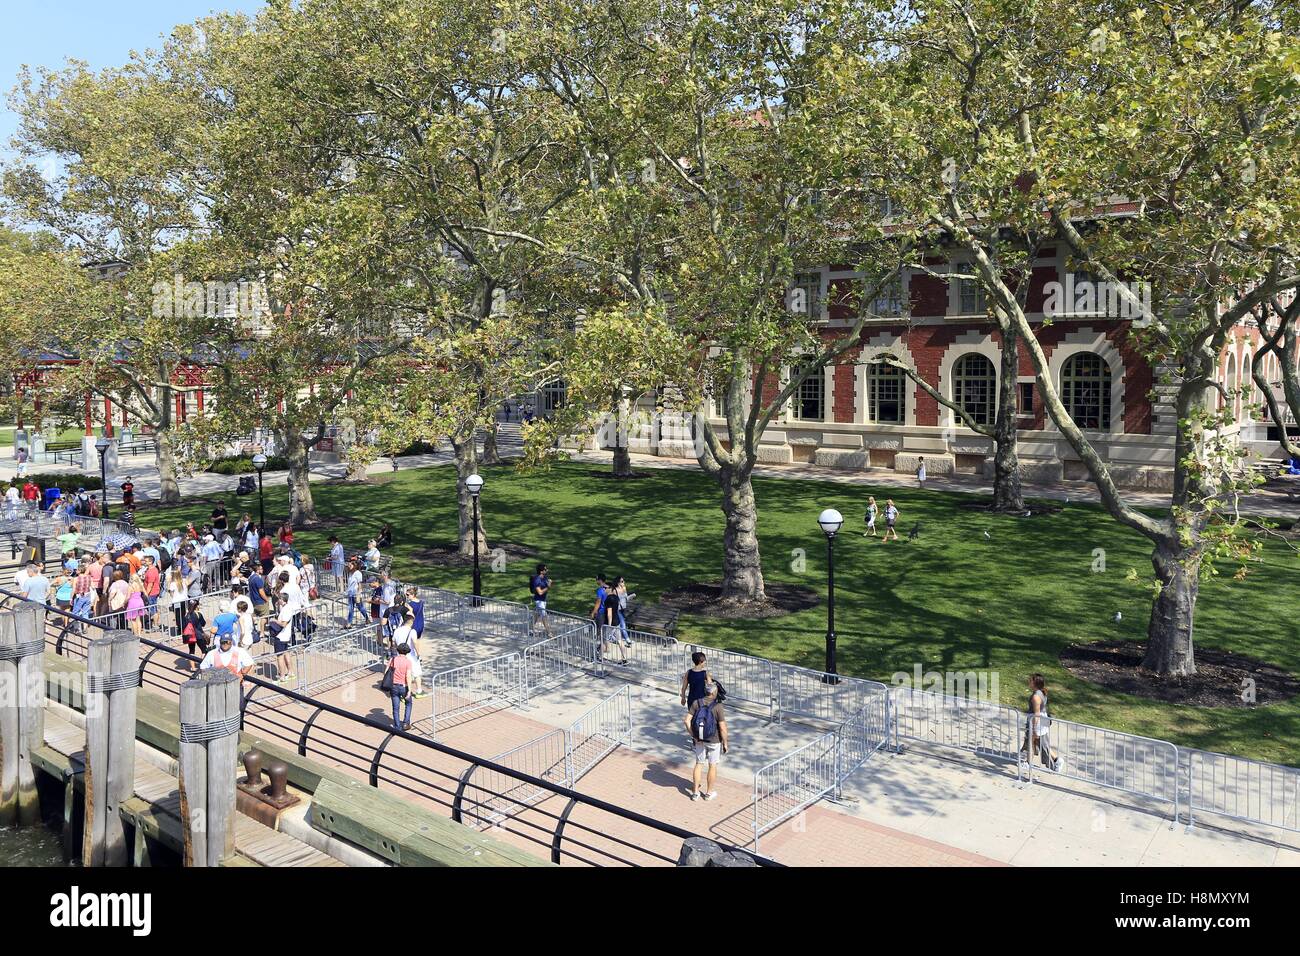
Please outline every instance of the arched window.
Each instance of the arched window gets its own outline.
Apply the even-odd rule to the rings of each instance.
[[[1062,399],[1068,413],[1079,428],[1105,431],[1111,428],[1111,374],[1108,364],[1101,356],[1091,353],[1078,353],[1067,359],[1062,374]]]
[[[1254,419],[1254,410],[1261,400],[1259,389],[1255,385],[1253,379],[1253,357],[1248,348],[1243,354],[1241,373],[1242,384],[1248,389],[1242,400],[1242,412],[1245,420],[1250,421]]]
[[[803,421],[824,421],[825,395],[825,379],[822,367],[814,365],[811,369],[805,364],[791,370],[792,378],[807,371],[807,375],[799,384],[791,400],[791,418]]]
[[[953,376],[953,401],[968,413],[976,424],[984,425],[991,424],[994,418],[996,406],[996,374],[992,362],[980,353],[969,353],[960,357],[954,365]]]
[[[1226,364],[1222,383],[1225,389],[1229,389],[1229,395],[1236,386],[1237,372],[1235,354],[1229,353]],[[1224,395],[1220,392],[1218,403],[1219,409],[1223,409],[1225,405]],[[1236,417],[1234,410],[1234,418]]]
[[[542,386],[540,393],[540,414],[547,418],[564,405],[567,397],[567,386],[563,379],[557,379]]]
[[[890,424],[903,424],[905,417],[903,384],[904,374],[898,367],[881,363],[868,364],[867,375],[868,397],[868,420],[873,423]]]

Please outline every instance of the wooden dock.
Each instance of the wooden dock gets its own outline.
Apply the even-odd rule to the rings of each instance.
[[[179,853],[183,844],[177,776],[165,772],[137,752],[134,797],[122,804],[121,812],[125,821],[132,826],[136,834],[134,859],[135,865],[147,865],[149,841]],[[269,827],[243,814],[236,814],[235,856],[224,861],[227,866],[310,867],[341,867],[345,864],[287,834]],[[62,779],[69,789],[65,798],[65,839],[71,839],[76,827],[73,817],[74,788],[79,788],[84,765],[85,730],[47,710],[45,718],[45,745],[32,754],[34,764],[51,776]]]

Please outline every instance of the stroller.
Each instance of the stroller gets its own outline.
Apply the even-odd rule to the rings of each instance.
[[[249,475],[239,476],[237,489],[235,493],[240,496],[244,495],[253,494],[256,490],[256,481],[254,476]]]

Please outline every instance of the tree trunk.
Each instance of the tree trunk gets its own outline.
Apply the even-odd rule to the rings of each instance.
[[[277,443],[288,463],[289,476],[288,481],[290,492],[290,510],[289,521],[294,528],[319,520],[314,505],[310,483],[309,451],[298,429],[289,429],[277,433]]]
[[[478,473],[477,448],[472,434],[467,441],[452,440],[458,478],[457,489],[459,520],[459,553],[466,558],[474,555],[474,513],[473,498],[466,485],[466,478]],[[483,529],[482,501],[480,501],[479,520],[477,530],[480,561],[486,561],[489,549],[487,539]]]
[[[1199,584],[1200,553],[1173,543],[1159,543],[1153,553],[1152,561],[1161,589],[1154,601],[1149,622],[1147,647],[1142,666],[1162,676],[1176,677],[1191,676],[1196,673],[1193,643],[1193,619]]]
[[[742,602],[761,601],[766,598],[757,533],[757,507],[748,470],[741,472],[733,467],[724,466],[717,475],[722,492],[721,508],[725,517],[723,578],[721,596],[723,600]]]
[[[174,450],[169,429],[159,429],[156,433],[156,461],[160,482],[159,503],[163,505],[174,505],[182,502],[179,488]]]
[[[621,478],[628,478],[632,476],[633,472],[629,449],[622,443],[616,445],[613,451],[612,467],[614,476]]]
[[[1005,323],[1002,330],[1001,365],[999,379],[999,398],[995,422],[994,436],[995,442],[993,499],[992,510],[999,512],[1023,513],[1025,509],[1019,470],[1017,420],[1018,410],[1019,346],[1017,332],[1011,323]]]
[[[493,423],[485,432],[481,462],[486,465],[497,465],[501,463],[497,442],[497,424]]]

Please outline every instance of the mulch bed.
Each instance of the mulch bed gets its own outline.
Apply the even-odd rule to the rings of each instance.
[[[762,602],[730,601],[721,600],[721,582],[694,582],[666,591],[661,595],[660,604],[684,613],[715,619],[763,619],[777,617],[815,607],[822,602],[822,594],[812,587],[767,582],[765,588],[766,600]]]
[[[1020,512],[993,512],[990,501],[966,501],[959,503],[958,507],[964,510],[981,512],[993,515],[1002,515],[1025,518],[1059,514],[1064,509],[1064,503],[1056,501],[1035,500],[1026,503],[1026,511]]]
[[[653,473],[642,471],[635,471],[630,474],[624,475],[615,475],[612,470],[592,470],[588,472],[589,477],[610,479],[623,481],[641,479],[653,477]]]
[[[1246,708],[1283,702],[1300,693],[1300,679],[1273,665],[1231,652],[1209,649],[1196,649],[1197,674],[1189,678],[1163,678],[1139,667],[1146,645],[1132,641],[1070,645],[1060,655],[1061,662],[1074,676],[1106,688],[1151,700],[1202,707],[1223,707]],[[1245,679],[1253,680],[1255,701],[1242,700]]]
[[[461,556],[457,544],[435,544],[427,548],[414,552],[412,556],[421,561],[435,566],[452,567],[472,567],[474,562],[473,555]],[[489,551],[480,553],[480,567],[489,564],[498,548],[505,552],[507,564],[528,559],[535,559],[539,554],[538,549],[532,546],[512,542],[492,541]]]

